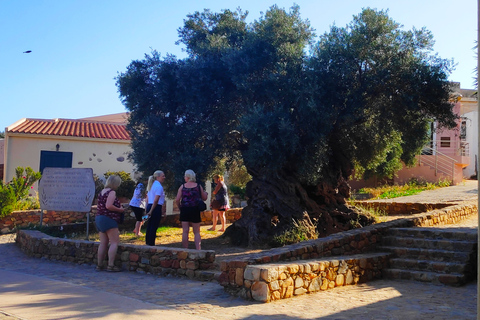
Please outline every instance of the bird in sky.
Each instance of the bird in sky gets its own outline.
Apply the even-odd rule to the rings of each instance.
[[[23,53],[31,53],[33,51],[30,50],[26,50],[28,51],[24,51]]]

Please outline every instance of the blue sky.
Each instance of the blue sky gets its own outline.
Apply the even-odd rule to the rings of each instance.
[[[72,119],[124,112],[125,108],[120,101],[114,79],[118,72],[124,72],[131,61],[141,59],[154,48],[163,55],[171,53],[184,58],[182,47],[174,44],[178,37],[177,29],[181,27],[187,14],[208,8],[214,11],[241,8],[249,11],[249,21],[256,19],[272,5],[289,8],[295,3],[299,5],[302,18],[308,19],[318,35],[328,32],[331,25],[344,26],[365,7],[388,10],[391,18],[404,25],[405,29],[426,27],[432,32],[436,41],[435,50],[443,58],[453,58],[458,65],[449,79],[461,83],[462,88],[473,88],[473,71],[476,66],[476,57],[473,49],[477,35],[477,1],[471,0],[361,0],[319,0],[301,1],[227,0],[217,1],[179,0],[175,1],[157,0],[0,0],[0,131],[22,118],[65,118]],[[32,50],[29,54],[22,52]]]

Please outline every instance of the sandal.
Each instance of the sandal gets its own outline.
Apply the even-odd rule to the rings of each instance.
[[[120,272],[121,270],[122,269],[116,266],[108,266],[106,270],[108,272]]]
[[[100,265],[97,265],[95,269],[95,271],[101,271],[105,270],[105,267]]]

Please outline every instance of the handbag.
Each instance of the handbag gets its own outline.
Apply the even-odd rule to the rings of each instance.
[[[213,200],[212,200],[211,204],[211,208],[217,210],[221,209],[224,204],[220,201],[215,199]]]
[[[201,190],[199,185],[197,184],[199,191],[200,196],[198,200],[197,201],[197,207],[199,210],[200,211],[204,211],[208,208],[207,207],[206,203],[202,200],[201,195]]]

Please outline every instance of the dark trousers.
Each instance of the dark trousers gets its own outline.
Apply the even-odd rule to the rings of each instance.
[[[157,205],[152,213],[151,217],[149,219],[147,224],[146,235],[146,245],[155,246],[156,233],[159,226],[162,215],[162,205]],[[149,212],[151,208],[152,204],[148,204],[145,212]]]

